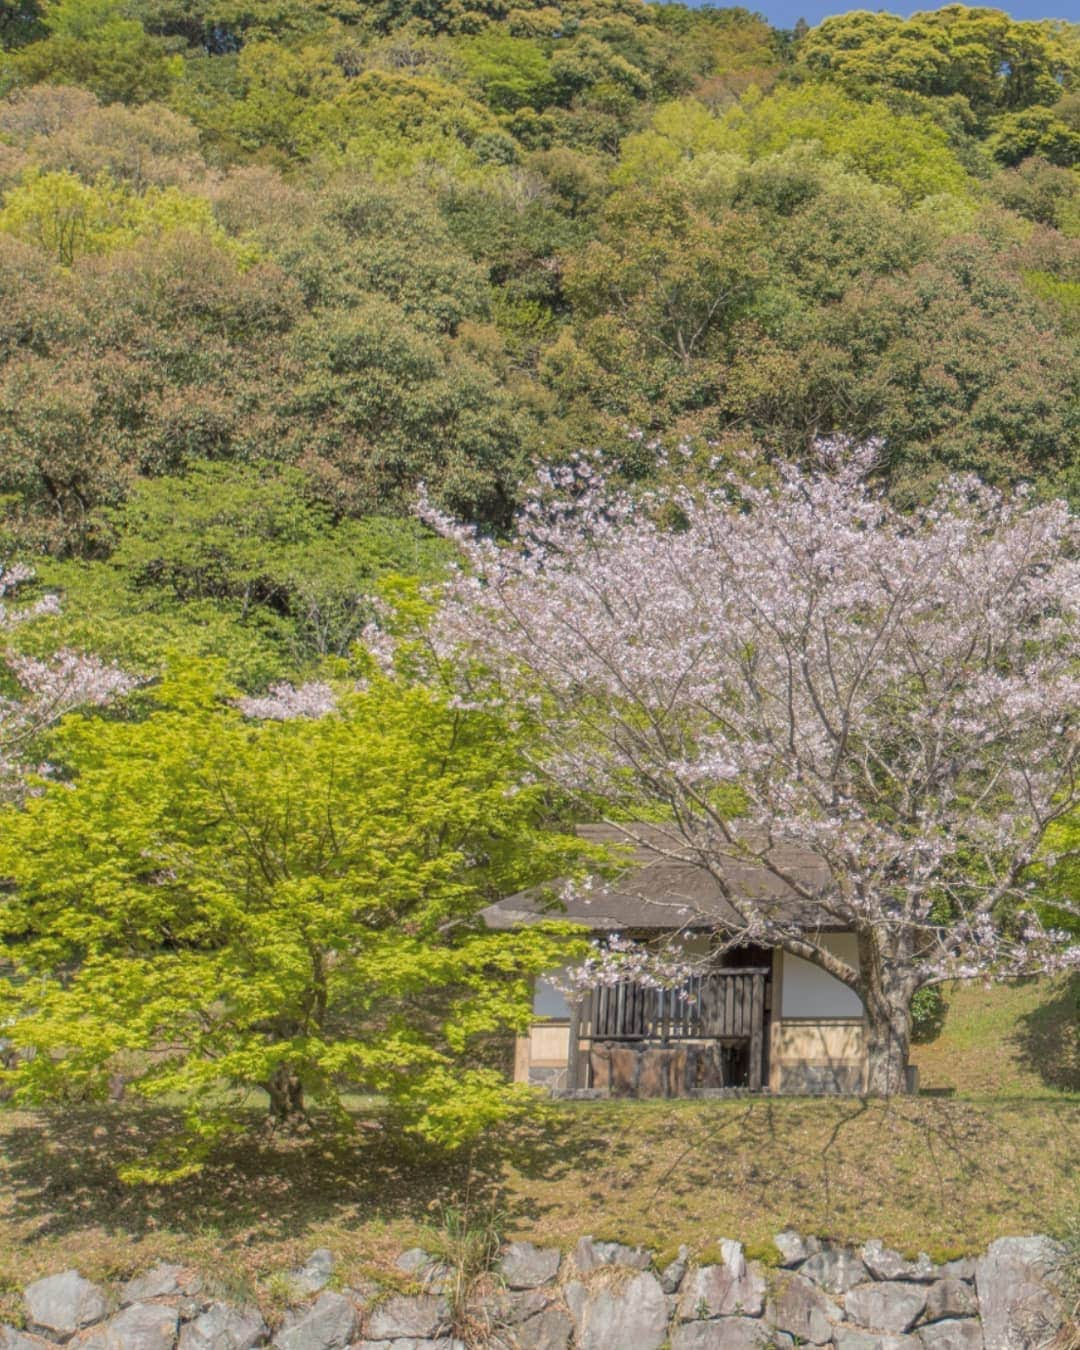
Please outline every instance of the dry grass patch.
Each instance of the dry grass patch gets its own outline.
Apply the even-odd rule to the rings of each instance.
[[[116,1165],[140,1157],[177,1123],[172,1113],[127,1103],[43,1113],[0,1114],[0,1320],[18,1312],[18,1290],[40,1275],[74,1265],[93,1279],[121,1279],[163,1258],[197,1266],[224,1296],[257,1298],[268,1312],[281,1307],[282,1274],[323,1244],[337,1253],[341,1281],[392,1274],[395,1255],[410,1245],[432,1245],[432,1232],[467,1198],[477,1224],[497,1216],[499,1229],[566,1248],[582,1233],[673,1251],[682,1242],[705,1254],[724,1236],[739,1236],[756,1255],[770,1255],[772,1233],[789,1225],[852,1242],[875,1235],[908,1252],[922,1246],[941,1258],[976,1250],[1000,1234],[1060,1230],[1080,1211],[1080,1098],[1068,1091],[1077,983],[954,993],[942,1035],[915,1055],[932,1095],[883,1103],[846,1099],[555,1103],[524,1126],[499,1131],[473,1154],[448,1160],[419,1148],[380,1116],[375,1104],[358,1105],[350,1138],[289,1140],[258,1135],[220,1151],[201,1175],[171,1187],[125,1187],[116,1178]]]

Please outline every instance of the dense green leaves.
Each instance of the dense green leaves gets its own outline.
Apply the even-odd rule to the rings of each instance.
[[[4,992],[9,1036],[18,1047],[38,1049],[10,1078],[22,1101],[104,1095],[110,1075],[121,1073],[144,1095],[185,1094],[193,1130],[169,1165],[175,1172],[198,1162],[198,1146],[229,1127],[231,1105],[253,1088],[264,1089],[281,1117],[308,1101],[336,1107],[343,1089],[383,1092],[418,1132],[450,1146],[471,1137],[514,1104],[494,1073],[469,1062],[468,1052],[486,1036],[521,1025],[529,1010],[526,976],[553,963],[564,943],[546,932],[488,934],[474,916],[487,899],[562,871],[578,848],[572,839],[536,830],[542,801],[535,789],[511,790],[519,772],[514,744],[488,716],[452,711],[431,693],[376,679],[363,693],[342,693],[339,712],[320,718],[253,723],[219,700],[211,668],[175,669],[155,691],[150,714],[133,726],[98,719],[70,721],[56,746],[72,782],[51,787],[4,823],[0,865],[13,884],[0,909],[0,930],[19,979]],[[152,1176],[168,1166],[161,1159],[142,1170]]]
[[[598,445],[636,482],[800,455],[822,434],[883,438],[882,472],[899,502],[922,500],[950,469],[1080,495],[1080,28],[954,4],[907,19],[858,11],[788,35],[746,10],[604,0],[504,5],[493,0],[0,0],[0,554],[31,558],[65,606],[12,638],[24,651],[96,650],[154,681],[173,662],[207,660],[245,692],[356,660],[356,638],[387,594],[423,613],[422,587],[448,560],[410,515],[417,488],[489,534],[506,529],[534,467]],[[458,1099],[470,1128],[502,1106],[494,1080],[459,1073],[462,1047],[518,1015],[490,971],[501,959],[466,919],[483,894],[548,866],[530,796],[502,798],[520,767],[498,732],[390,684],[353,696],[325,723],[254,726],[196,682],[171,679],[135,724],[73,723],[61,747],[75,790],[49,788],[7,832],[28,849],[4,863],[18,882],[9,943],[56,982],[33,1024],[62,1054],[27,1071],[27,1091],[98,1091],[117,1054],[155,1091],[179,1087],[209,1108],[226,1083],[262,1082],[295,1051],[305,1086],[329,1100],[350,1082],[390,1092],[433,1134],[452,1139]],[[257,1027],[297,1025],[303,963],[286,916],[323,929],[334,961],[333,1028],[267,1038]],[[289,883],[259,884],[251,841],[284,837],[281,810],[311,780]],[[459,771],[486,817],[446,825],[461,850],[430,848],[434,798]],[[311,848],[318,800],[345,840],[369,833],[380,856],[349,844],[329,885]],[[438,894],[464,921],[421,977],[417,963]],[[135,865],[151,839],[191,863],[176,884]],[[247,834],[208,814],[210,766],[226,780]],[[105,926],[95,950],[63,946],[82,917]],[[424,754],[464,725],[477,737],[436,763]],[[365,896],[390,871],[386,913],[340,896]],[[483,862],[496,835],[522,877]],[[355,807],[338,797],[332,761],[355,789]],[[433,1010],[421,1034],[408,1019],[420,1004]],[[388,763],[416,768],[390,790]],[[199,997],[228,989],[228,1011]]]
[[[751,442],[796,455],[817,433],[885,434],[897,483],[917,494],[946,465],[1061,484],[1076,476],[1076,246],[1077,31],[1066,25],[1016,23],[999,11],[952,6],[908,20],[859,12],[829,20],[793,45],[750,13],[589,2],[570,11],[295,3],[177,6],[148,0],[122,12],[109,0],[61,0],[36,37],[9,41],[8,73],[17,86],[0,110],[0,278],[7,306],[0,350],[0,480],[12,536],[23,545],[95,556],[112,546],[100,518],[146,476],[174,475],[205,459],[298,467],[334,517],[405,512],[419,481],[456,512],[501,530],[535,459],[566,456],[585,440],[623,453],[628,431]],[[19,65],[69,39],[116,57],[150,42],[169,78],[153,88],[122,89],[58,64],[33,88]],[[651,469],[639,444],[633,472]]]

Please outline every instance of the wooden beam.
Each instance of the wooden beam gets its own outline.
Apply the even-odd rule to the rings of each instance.
[[[581,1003],[576,1001],[571,1004],[570,1015],[566,1083],[567,1089],[572,1091],[578,1089],[581,1085],[579,1081],[581,1056],[580,1055]]]
[[[763,1045],[764,976],[755,974],[752,978],[750,1033],[748,1085],[751,1091],[760,1091],[762,1084]]]

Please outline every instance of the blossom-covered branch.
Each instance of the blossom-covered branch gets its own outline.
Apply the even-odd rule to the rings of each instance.
[[[257,720],[285,721],[300,718],[319,718],[335,710],[337,703],[336,694],[330,685],[320,681],[312,681],[299,686],[294,686],[286,682],[275,683],[263,696],[246,696],[238,699],[235,704],[245,716]]]
[[[633,497],[609,488],[592,459],[547,474],[520,515],[513,545],[501,548],[426,513],[428,520],[454,536],[466,560],[449,585],[435,636],[444,652],[464,651],[491,674],[493,692],[512,692],[534,717],[542,746],[538,767],[585,802],[613,802],[627,842],[640,842],[631,821],[637,811],[668,823],[649,829],[652,849],[711,873],[739,916],[730,926],[746,939],[777,945],[814,962],[861,993],[871,1027],[871,1084],[888,1081],[907,1052],[910,998],[921,985],[949,977],[1059,969],[1080,960],[1076,946],[1042,927],[1031,905],[1031,868],[1048,827],[1076,804],[1080,781],[1080,529],[1064,503],[1005,496],[972,478],[952,478],[925,510],[901,514],[870,481],[881,446],[822,445],[815,470],[780,464],[768,486],[728,478],[717,488]],[[859,937],[858,967],[839,958],[803,924],[731,890],[723,864],[731,859],[759,863],[834,927],[850,927]],[[828,885],[814,886],[785,870],[782,858],[791,846],[811,851],[827,864]]]
[[[3,661],[23,692],[17,697],[0,697],[0,795],[8,799],[21,791],[27,767],[24,759],[35,738],[69,712],[81,707],[102,707],[132,691],[140,681],[116,664],[63,648],[46,660],[7,651]],[[18,587],[33,579],[33,570],[19,563],[0,569],[0,633],[33,619],[58,613],[60,608],[58,597],[49,594],[28,605],[13,607],[10,599]]]

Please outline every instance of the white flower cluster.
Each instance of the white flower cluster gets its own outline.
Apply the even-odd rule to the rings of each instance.
[[[286,681],[273,684],[264,695],[242,697],[236,700],[236,705],[245,716],[255,720],[287,721],[300,718],[315,719],[320,718],[334,711],[337,706],[337,697],[332,687],[324,682],[314,681],[296,687]]]
[[[669,949],[654,949],[618,934],[611,934],[595,943],[593,952],[580,963],[549,977],[549,982],[571,1002],[579,1002],[595,989],[629,983],[648,989],[677,989],[686,984],[699,966],[693,960]]]
[[[900,513],[872,482],[882,446],[820,443],[816,468],[779,464],[769,486],[730,476],[716,486],[632,495],[608,485],[595,455],[544,473],[522,509],[515,539],[502,547],[427,510],[426,519],[456,540],[465,560],[448,585],[432,642],[462,655],[461,667],[491,671],[492,689],[533,703],[544,740],[537,767],[563,790],[676,821],[671,855],[719,876],[727,863],[754,861],[835,926],[853,927],[910,969],[1014,973],[1076,961],[1063,934],[1045,933],[1034,916],[1023,941],[1010,940],[997,915],[1031,907],[1027,876],[1049,825],[1080,800],[1080,526],[1065,504],[1003,494],[965,476],[950,480],[924,511]],[[739,932],[795,945],[802,926],[733,891]],[[811,882],[785,863],[794,850],[810,851],[825,865],[825,877]]]

